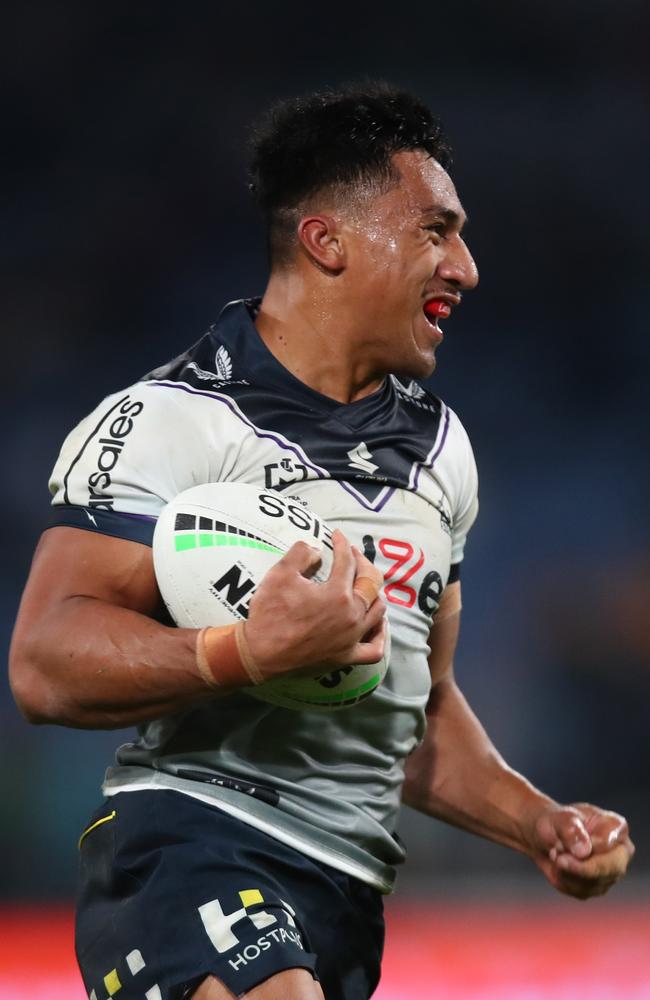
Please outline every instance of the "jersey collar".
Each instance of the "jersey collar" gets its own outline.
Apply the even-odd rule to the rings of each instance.
[[[255,321],[261,302],[261,296],[229,302],[223,309],[213,329],[213,335],[227,347],[250,376],[253,384],[272,386],[278,390],[300,396],[313,409],[334,413],[351,426],[362,425],[371,413],[376,413],[377,406],[394,402],[395,391],[390,378],[386,378],[381,387],[369,395],[351,403],[343,404],[313,389],[298,379],[276,358],[263,341],[255,325]]]

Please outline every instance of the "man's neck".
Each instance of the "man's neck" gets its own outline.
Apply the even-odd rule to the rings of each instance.
[[[292,269],[272,274],[261,303],[255,325],[266,346],[279,362],[302,382],[319,393],[344,404],[363,398],[380,388],[384,377],[381,372],[373,372],[368,362],[368,357],[362,348],[364,337],[359,314],[346,299],[342,288],[327,287],[327,281],[336,282],[335,278],[327,279],[315,287],[307,284],[299,273]]]

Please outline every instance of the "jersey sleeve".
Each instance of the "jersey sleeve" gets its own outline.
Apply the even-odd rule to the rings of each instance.
[[[451,449],[454,454],[452,511],[452,548],[451,559],[452,567],[458,567],[463,558],[466,538],[478,514],[478,473],[472,448],[466,431],[457,415],[451,409],[449,413],[450,419],[449,432]]]
[[[64,443],[52,473],[49,485],[53,506],[51,523],[74,526],[111,535],[151,543],[155,522],[162,507],[179,492],[198,483],[208,481],[211,472],[204,431],[190,408],[184,406],[179,394],[169,394],[153,391],[147,383],[138,384],[108,397],[69,434]]]

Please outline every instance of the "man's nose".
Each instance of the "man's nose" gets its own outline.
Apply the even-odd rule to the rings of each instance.
[[[478,269],[468,248],[461,236],[456,236],[447,242],[448,252],[438,268],[438,273],[440,277],[462,290],[470,291],[477,286],[479,279]]]

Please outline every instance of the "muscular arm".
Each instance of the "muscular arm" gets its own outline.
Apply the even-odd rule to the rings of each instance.
[[[45,532],[38,546],[17,619],[10,657],[10,680],[17,703],[29,721],[85,728],[117,728],[156,718],[200,700],[216,697],[215,688],[207,686],[198,668],[196,650],[198,630],[169,627],[157,620],[163,609],[154,573],[150,547],[73,528],[57,527]],[[382,577],[338,532],[333,533],[334,561],[327,583],[316,585],[306,578],[321,562],[317,551],[300,541],[265,575],[254,596],[245,628],[251,654],[264,679],[314,663],[360,663],[377,661],[383,653],[383,603],[378,598],[369,608],[354,590],[355,575],[376,576],[377,587]]]
[[[452,667],[460,623],[460,583],[447,586],[439,613],[441,620],[432,628],[430,662],[433,686],[427,709],[427,728],[425,740],[408,759],[402,801],[423,812],[526,854],[534,860],[552,884],[561,891],[581,897],[602,893],[623,874],[634,851],[623,817],[588,805],[561,806],[532,786],[523,776],[511,769],[496,750],[456,684]]]
[[[38,545],[16,623],[10,657],[10,679],[17,702],[30,722],[50,722],[82,728],[116,728],[151,719],[197,700],[215,696],[207,687],[196,667],[196,630],[167,627],[156,620],[163,610],[154,574],[151,549],[145,545],[67,527],[56,527],[45,532]]]

